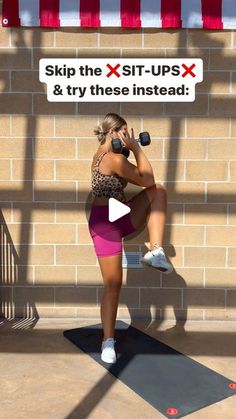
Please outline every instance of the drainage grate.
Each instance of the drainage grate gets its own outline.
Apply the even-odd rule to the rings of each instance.
[[[122,255],[122,267],[131,268],[143,268],[143,264],[139,262],[140,257],[141,259],[142,253],[143,252],[127,252]]]

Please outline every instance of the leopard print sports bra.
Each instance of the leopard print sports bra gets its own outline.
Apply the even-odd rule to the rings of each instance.
[[[104,152],[99,155],[92,171],[92,197],[104,197],[108,198],[112,197],[124,203],[126,200],[123,189],[127,186],[128,181],[122,177],[117,174],[113,175],[108,175],[102,174],[99,170],[99,164],[103,157],[107,152]]]

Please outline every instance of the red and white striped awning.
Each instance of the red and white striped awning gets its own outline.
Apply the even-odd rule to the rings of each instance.
[[[85,27],[111,27],[134,28],[146,27],[147,28],[191,28],[214,29],[220,30],[225,29],[236,29],[236,0],[3,0],[2,21],[2,26],[29,26],[52,27],[76,26]]]

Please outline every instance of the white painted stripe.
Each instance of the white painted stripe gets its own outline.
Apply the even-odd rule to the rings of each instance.
[[[222,14],[223,28],[226,29],[235,29],[236,27],[236,1],[234,0],[222,0]]]
[[[203,26],[202,15],[201,0],[182,0],[181,4],[182,26],[184,28],[202,28]]]
[[[105,26],[110,27],[108,26],[115,27],[120,27],[121,25],[120,12],[120,0],[100,0],[100,16],[101,26]]]
[[[161,14],[161,0],[141,0],[141,26],[144,27],[162,27]]]
[[[80,26],[80,0],[60,0],[59,19],[60,17],[60,26]]]
[[[20,25],[23,26],[38,26],[40,25],[39,16],[39,0],[19,0],[19,9]]]

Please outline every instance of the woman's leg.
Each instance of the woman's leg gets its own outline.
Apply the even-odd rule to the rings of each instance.
[[[163,245],[165,224],[166,220],[167,202],[167,197],[166,190],[161,184],[156,184],[148,188],[143,189],[140,193],[130,199],[129,202],[131,210],[130,215],[133,226],[137,229],[146,224],[149,234],[150,246],[150,250],[153,250],[154,242],[161,246]]]
[[[104,340],[110,337],[114,337],[115,325],[117,313],[120,291],[122,284],[122,254],[121,254],[98,258],[99,263],[103,278],[104,283],[104,287],[101,305],[101,317],[103,328],[103,340]]]

